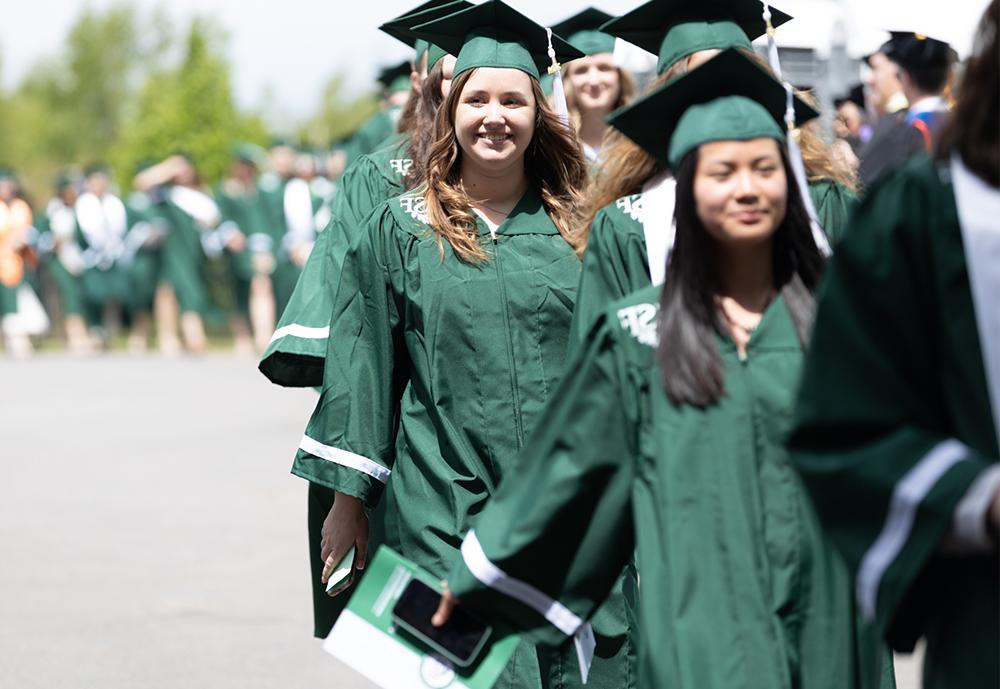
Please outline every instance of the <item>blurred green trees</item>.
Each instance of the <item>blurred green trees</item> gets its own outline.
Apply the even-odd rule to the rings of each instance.
[[[270,135],[260,113],[242,111],[234,100],[224,29],[207,18],[197,18],[179,30],[162,11],[141,14],[125,2],[100,11],[84,4],[59,53],[37,62],[15,87],[3,82],[0,68],[0,164],[15,168],[38,205],[48,197],[56,171],[67,166],[82,167],[93,161],[108,161],[115,168],[120,186],[126,191],[140,161],[159,159],[175,152],[185,152],[194,159],[206,183],[214,183],[227,167],[232,144],[243,141],[266,143]],[[346,135],[375,110],[377,103],[373,96],[350,97],[344,94],[343,80],[335,75],[326,87],[317,113],[302,123],[297,132],[304,143],[323,145]]]

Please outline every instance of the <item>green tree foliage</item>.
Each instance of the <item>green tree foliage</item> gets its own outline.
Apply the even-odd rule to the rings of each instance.
[[[264,142],[267,136],[264,124],[258,116],[241,114],[234,103],[229,67],[221,52],[223,41],[222,32],[206,19],[196,19],[192,23],[185,42],[185,50],[181,62],[177,67],[160,71],[150,76],[139,95],[134,116],[124,128],[119,144],[114,148],[113,160],[121,171],[133,171],[143,160],[158,160],[177,152],[183,152],[194,160],[206,182],[213,182],[219,179],[229,164],[232,145],[240,141]]]
[[[370,117],[378,110],[379,102],[377,96],[371,94],[352,98],[344,93],[345,76],[339,73],[329,79],[323,90],[320,107],[317,113],[301,127],[298,137],[303,141],[316,146],[325,146],[332,142],[343,140],[352,134]]]

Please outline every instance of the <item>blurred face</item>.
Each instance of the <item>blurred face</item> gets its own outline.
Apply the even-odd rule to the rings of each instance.
[[[768,241],[785,217],[787,205],[787,179],[777,140],[762,138],[748,141],[723,141],[706,143],[700,147],[694,182],[694,193],[698,217],[711,237],[723,246],[738,246]]]
[[[861,124],[861,111],[855,103],[849,101],[842,104],[838,109],[834,124],[835,131],[838,137],[844,138],[852,135],[856,136],[860,132]]]
[[[569,63],[567,70],[568,77],[575,99],[577,108],[583,113],[591,113],[608,114],[614,108],[620,96],[621,86],[619,72],[610,53],[603,53],[578,59]]]
[[[449,54],[441,58],[442,72],[441,93],[443,98],[447,98],[451,90],[454,68],[457,62],[457,58]]]
[[[14,198],[17,191],[17,186],[15,181],[12,178],[4,177],[0,179],[0,201],[9,201]]]
[[[479,68],[472,73],[458,99],[455,114],[455,134],[466,161],[487,170],[500,171],[516,165],[523,165],[523,158],[533,136],[536,113],[536,105],[529,76],[520,70],[499,68]]]
[[[903,89],[899,77],[898,66],[882,53],[876,53],[869,58],[869,69],[864,81],[870,90],[873,103],[877,109],[882,109],[891,97]]]
[[[109,180],[107,175],[102,172],[95,172],[86,177],[85,184],[88,191],[98,196],[102,196],[108,191],[109,185]]]
[[[184,157],[178,164],[178,170],[173,179],[174,183],[183,186],[197,186],[198,180],[196,170],[193,164]]]
[[[269,165],[272,171],[278,175],[284,177],[290,177],[293,172],[295,160],[295,152],[290,146],[276,146],[269,151],[268,160]]]
[[[707,49],[705,50],[697,51],[688,56],[687,61],[688,70],[691,70],[703,64],[718,55],[721,51],[718,49]]]

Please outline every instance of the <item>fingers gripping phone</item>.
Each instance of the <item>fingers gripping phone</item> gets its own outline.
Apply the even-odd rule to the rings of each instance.
[[[441,627],[431,625],[431,619],[437,609],[442,597],[440,593],[421,581],[412,579],[394,606],[392,617],[397,626],[416,638],[424,644],[459,667],[466,668],[473,664],[492,632],[492,627],[478,619],[459,605],[455,607],[447,623]]]
[[[327,581],[326,589],[326,593],[331,596],[336,596],[348,587],[353,583],[354,565],[356,551],[356,547],[352,546],[336,566]]]

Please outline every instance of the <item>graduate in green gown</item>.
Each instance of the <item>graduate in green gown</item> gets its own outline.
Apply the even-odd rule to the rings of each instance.
[[[609,128],[605,120],[607,116],[630,101],[635,91],[634,81],[630,73],[617,65],[614,59],[616,38],[598,29],[614,17],[592,6],[551,27],[554,32],[567,38],[569,43],[585,54],[584,58],[572,61],[564,67],[564,87],[570,119],[581,143],[584,153],[593,173],[599,164],[603,154],[606,133]]]
[[[56,288],[67,346],[72,353],[86,353],[92,348],[87,333],[80,276],[84,269],[83,257],[76,239],[79,231],[74,207],[79,194],[80,176],[65,171],[58,176],[55,186],[56,193],[46,206],[45,212],[35,219],[35,224],[42,237],[39,244],[44,245],[43,264]]]
[[[511,622],[534,638],[553,643],[578,634],[635,548],[641,574],[638,686],[647,689],[847,689],[864,686],[860,672],[889,658],[856,620],[847,571],[826,539],[783,446],[823,261],[785,152],[785,89],[755,64],[733,51],[737,64],[720,56],[641,100],[612,122],[654,155],[665,153],[677,179],[677,240],[664,288],[647,287],[612,305],[592,329],[518,459],[518,476],[503,484],[465,537],[435,624],[446,620],[456,599],[491,619]]]
[[[383,106],[362,125],[351,140],[349,160],[352,162],[361,156],[375,151],[393,134],[398,131],[399,122],[406,102],[411,90],[410,74],[412,70],[412,64],[409,60],[384,68],[379,72],[378,81],[384,91]]]
[[[966,64],[951,127],[942,133],[943,149],[937,160],[922,158],[883,178],[869,190],[835,256],[819,300],[815,330],[804,373],[791,449],[826,527],[850,567],[861,612],[898,651],[909,652],[921,636],[926,640],[922,685],[928,689],[981,689],[1000,687],[1000,664],[998,527],[1000,523],[1000,275],[1000,89],[997,68],[999,7],[993,0],[981,27],[979,47]]]
[[[411,131],[399,134],[375,152],[359,157],[343,174],[331,211],[331,220],[317,240],[260,363],[260,371],[276,384],[293,387],[322,386],[327,339],[333,306],[331,285],[336,286],[344,254],[375,207],[421,182],[424,174],[423,160],[432,143],[433,119],[450,85],[455,58],[437,46],[417,38],[411,28],[470,6],[465,0],[453,0],[448,2],[428,3],[383,25],[380,29],[415,49],[413,83],[421,85]]]
[[[599,314],[612,302],[649,284],[661,285],[672,238],[674,183],[669,171],[626,138],[620,136],[608,143],[604,164],[598,172],[587,207],[582,214],[586,253],[573,329],[575,345],[580,343]],[[752,53],[751,39],[767,33],[760,0],[727,0],[716,2],[653,0],[604,25],[602,30],[659,55],[657,84],[661,84],[712,57],[721,49],[734,48]],[[807,126],[798,133],[809,182],[809,192],[821,225],[834,242],[839,236],[854,196],[849,187],[850,174],[838,168],[819,136]],[[777,28],[792,17],[772,8],[771,24]]]
[[[457,56],[453,86],[437,117],[434,148],[428,160],[426,184],[378,207],[344,259],[331,327],[323,392],[294,462],[293,473],[338,492],[323,532],[329,568],[354,544],[362,565],[369,545],[366,510],[384,502],[384,541],[437,576],[443,576],[470,521],[512,469],[511,461],[536,424],[562,373],[579,263],[569,239],[572,209],[586,176],[585,162],[572,135],[547,104],[538,84],[539,71],[550,64],[545,30],[501,2],[487,2],[416,28],[424,37]],[[524,643],[501,679],[498,687],[580,686],[573,646],[541,652]],[[597,687],[628,687],[627,649],[619,642],[596,666],[590,682]],[[571,59],[579,54],[557,36],[552,42],[558,57]]]

